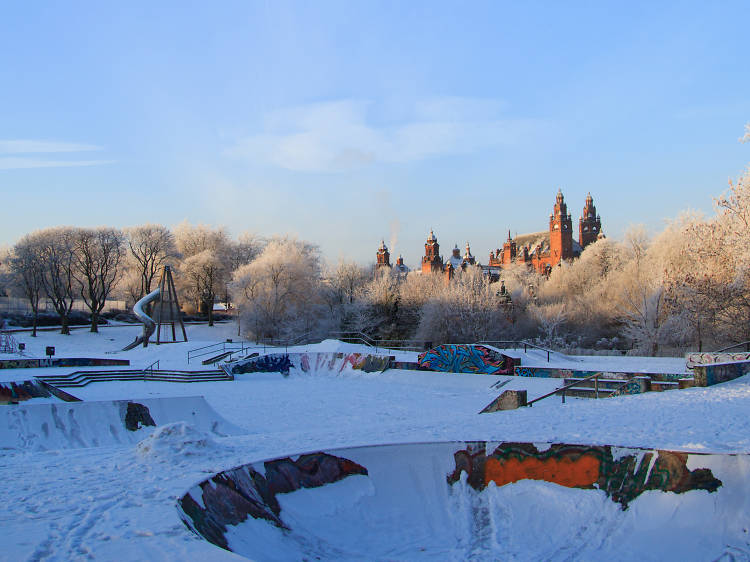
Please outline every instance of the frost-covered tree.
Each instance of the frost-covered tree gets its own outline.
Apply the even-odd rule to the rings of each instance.
[[[332,324],[337,328],[343,330],[353,330],[358,331],[359,321],[361,314],[361,302],[358,298],[363,288],[372,277],[372,271],[353,262],[341,259],[334,267],[326,267],[322,276],[320,288],[320,295],[327,308]]]
[[[401,296],[400,292],[401,284],[399,279],[390,268],[384,268],[374,271],[372,278],[360,288],[357,294],[358,306],[354,309],[355,315],[352,321],[352,328],[357,331],[362,332],[376,339],[391,339],[396,331],[399,318]]]
[[[435,288],[435,292],[423,306],[417,335],[418,339],[435,343],[466,343],[507,338],[510,327],[508,302],[499,294],[499,284],[490,282],[479,267],[467,267],[465,271],[458,270],[451,282]]]
[[[208,249],[183,259],[181,266],[181,273],[183,277],[183,284],[189,287],[189,293],[199,304],[199,309],[205,310],[208,316],[208,326],[214,326],[213,309],[218,290],[223,287],[228,274],[225,263],[216,253]]]
[[[213,308],[217,295],[225,289],[231,275],[229,253],[230,241],[228,236],[223,228],[214,228],[204,225],[192,226],[184,221],[175,230],[175,238],[178,251],[184,257],[180,265],[180,284],[185,294],[195,303],[197,310],[203,310],[207,313],[209,326],[213,326]]]
[[[320,298],[321,263],[318,248],[312,244],[292,238],[272,238],[258,257],[250,263],[242,266],[234,272],[233,287],[239,298],[242,325],[246,336],[253,340],[286,338],[312,332],[325,332],[329,326],[323,326],[324,306]]]
[[[562,302],[545,304],[534,304],[529,307],[529,312],[538,323],[542,344],[548,346],[557,345],[561,344],[558,338],[561,327],[567,322],[566,305]]]

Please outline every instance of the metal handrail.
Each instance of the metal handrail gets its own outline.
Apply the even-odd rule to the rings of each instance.
[[[736,348],[736,347],[745,346],[746,350],[746,351],[750,352],[750,341],[745,341],[719,350],[711,353],[719,353],[727,351]]]
[[[362,332],[330,332],[328,337],[334,337],[343,341],[352,340],[376,349],[381,348],[416,351],[419,351],[423,349],[426,342],[423,340],[379,339],[375,339]]]
[[[514,349],[523,345],[524,353],[526,353],[529,347],[541,350],[547,352],[547,362],[550,362],[550,353],[560,353],[553,350],[548,349],[530,342],[522,340],[504,340],[502,341],[481,341],[477,344],[513,344]]]
[[[565,403],[565,396],[564,391],[570,388],[588,380],[595,379],[595,384],[596,398],[598,398],[598,378],[604,375],[604,373],[599,372],[583,378],[577,381],[564,386],[531,401],[527,402],[526,406],[531,407],[534,403],[563,391],[562,402]]]
[[[150,375],[153,376],[154,366],[156,366],[156,370],[159,370],[160,365],[160,361],[156,360],[151,364],[143,370],[143,372],[144,376],[148,376],[146,371],[150,372]]]
[[[220,342],[192,349],[187,352],[187,361],[189,365],[191,359],[209,354],[220,349],[223,352],[227,351],[227,346],[230,346],[229,350],[233,352],[242,352],[253,347],[249,344],[245,345],[245,342],[228,342]],[[200,351],[203,353],[195,353]]]
[[[608,373],[599,372],[588,376],[550,392],[527,403],[526,406],[532,406],[534,402],[536,402],[553,395],[562,392],[562,403],[565,403],[565,391],[569,388],[579,385],[588,380],[594,379],[595,398],[599,399],[599,378],[604,376]],[[611,394],[618,391],[621,388],[634,379],[640,376],[640,374],[634,374],[621,382],[623,383],[614,390],[607,389]]]

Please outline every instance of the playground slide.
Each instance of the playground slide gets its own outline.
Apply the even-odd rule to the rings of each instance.
[[[156,300],[160,297],[160,289],[158,288],[148,294],[135,303],[133,310],[134,314],[143,324],[143,331],[142,335],[137,337],[135,341],[123,348],[123,351],[127,351],[136,347],[142,343],[146,348],[149,339],[155,330],[155,321],[145,313],[144,306]]]

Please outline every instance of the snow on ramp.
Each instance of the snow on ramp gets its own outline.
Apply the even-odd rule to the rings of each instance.
[[[264,372],[278,372],[287,376],[291,373],[303,375],[313,375],[317,374],[336,375],[356,370],[368,373],[381,372],[388,368],[394,356],[371,354],[332,352],[306,352],[304,353],[273,353],[241,359],[222,364],[222,368],[228,375],[233,376],[245,373]]]
[[[222,418],[201,396],[105,401],[92,401],[4,406],[0,410],[0,449],[31,449],[35,450],[81,448],[133,444],[142,440],[152,431],[151,427],[183,421],[189,423],[198,430],[216,436],[242,434],[243,430]]]
[[[583,445],[514,443],[450,442],[365,447],[324,451],[254,463],[220,473],[190,489],[178,502],[178,510],[187,527],[215,545],[255,560],[407,560],[424,559],[465,560],[674,559],[697,560],[746,558],[750,552],[747,523],[750,519],[747,475],[750,470],[749,455],[717,455]]]

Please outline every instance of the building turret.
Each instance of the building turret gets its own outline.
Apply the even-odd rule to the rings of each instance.
[[[597,240],[601,232],[601,220],[596,211],[591,194],[589,193],[586,198],[582,216],[579,219],[579,245],[583,248]]]
[[[515,240],[512,239],[510,230],[509,229],[507,241],[504,243],[502,253],[502,264],[507,265],[511,264],[516,259],[517,255],[517,248]]]
[[[423,273],[431,273],[442,272],[443,268],[443,260],[439,253],[439,245],[433,231],[431,230],[425,244],[425,254],[422,259],[422,266],[421,268]]]
[[[562,192],[558,190],[552,216],[550,214],[550,265],[556,265],[562,260],[573,259],[572,219],[567,209]]]
[[[471,265],[475,265],[476,263],[475,257],[471,254],[469,243],[468,242],[466,243],[465,252],[463,259],[464,263],[470,264]]]
[[[377,252],[377,259],[376,268],[379,269],[386,267],[390,268],[391,266],[389,259],[390,259],[390,254],[383,240]]]

